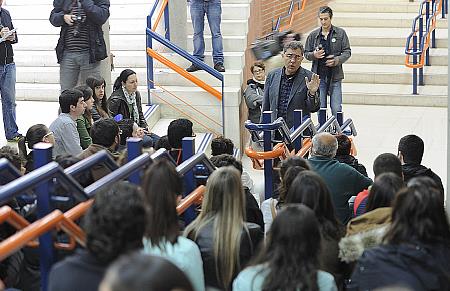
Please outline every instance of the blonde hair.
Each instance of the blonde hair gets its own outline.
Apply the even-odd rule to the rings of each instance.
[[[207,186],[202,205],[202,210],[200,214],[185,230],[185,235],[195,241],[201,229],[209,223],[213,221],[213,249],[216,266],[216,274],[223,288],[227,289],[233,278],[234,274],[240,270],[239,256],[242,230],[246,228],[244,221],[245,211],[244,191],[241,182],[240,173],[232,167],[221,167],[213,172],[207,182]]]

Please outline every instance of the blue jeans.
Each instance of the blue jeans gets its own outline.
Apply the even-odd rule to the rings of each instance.
[[[5,133],[6,139],[12,139],[20,134],[18,132],[18,127],[16,123],[16,108],[15,97],[16,71],[16,67],[14,63],[4,65],[0,65],[0,90],[2,106],[3,122]]]
[[[214,64],[222,63],[224,62],[222,37],[220,29],[221,17],[221,0],[211,0],[207,1],[201,0],[191,0],[190,7],[190,12],[194,31],[193,40],[194,49],[193,56],[203,61],[204,59],[205,45],[203,31],[204,33],[204,17],[206,13],[212,37],[213,59]]]
[[[89,63],[90,56],[89,51],[83,52],[75,52],[65,51],[62,59],[60,65],[60,81],[61,91],[74,88],[78,84],[84,84],[87,77],[92,76],[100,76],[100,62]]]
[[[330,99],[330,104],[331,110],[333,115],[337,117],[337,112],[341,112],[342,110],[342,90],[341,81],[332,81],[330,85],[329,91]],[[320,98],[321,108],[327,108],[327,79],[326,77],[322,79],[321,78],[319,88],[320,94]]]

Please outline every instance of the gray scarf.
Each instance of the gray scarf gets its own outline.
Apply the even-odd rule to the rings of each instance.
[[[128,104],[128,105],[132,105],[133,111],[134,112],[130,112],[135,122],[139,125],[139,112],[137,107],[136,96],[136,92],[130,95],[124,86],[122,89],[124,93],[124,95]]]

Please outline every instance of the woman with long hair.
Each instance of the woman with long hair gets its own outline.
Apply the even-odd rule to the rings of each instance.
[[[349,263],[357,260],[362,254],[364,250],[378,245],[382,243],[382,239],[391,221],[391,216],[392,210],[391,206],[397,192],[402,189],[405,185],[401,177],[391,172],[387,172],[376,177],[374,183],[370,189],[365,213],[352,219],[347,226],[346,236],[339,242],[340,252],[339,256],[342,260]]]
[[[294,291],[299,290],[336,290],[336,286],[332,275],[326,272],[319,270],[319,259],[321,235],[319,227],[319,223],[313,211],[304,205],[288,205],[281,210],[275,219],[269,232],[265,246],[260,252],[258,256],[252,264],[252,266],[245,269],[238,275],[233,284],[233,291],[288,290]]]
[[[153,255],[161,256],[168,259],[184,272],[190,280],[195,290],[200,291],[205,290],[202,260],[199,248],[194,242],[184,237],[180,236],[180,228],[178,222],[178,216],[176,211],[177,201],[181,196],[182,190],[182,180],[175,167],[165,160],[160,160],[151,165],[145,173],[143,184],[145,203],[148,211],[147,218],[147,226],[144,238],[144,252]]]
[[[73,89],[80,90],[83,94],[84,103],[86,103],[86,107],[84,112],[81,116],[77,118],[76,122],[77,126],[77,130],[80,138],[80,144],[83,150],[87,148],[91,143],[92,145],[92,140],[90,134],[90,130],[93,124],[93,120],[91,111],[93,107],[94,103],[93,95],[93,91],[90,87],[86,85],[81,85],[83,86],[78,86]]]
[[[345,233],[345,228],[336,217],[329,190],[322,178],[313,171],[303,171],[297,175],[287,194],[285,204],[291,204],[300,203],[306,205],[314,211],[319,223],[320,232],[322,236],[321,247],[321,252],[319,257],[320,269],[332,273],[336,281],[337,286],[342,289],[345,276],[346,266],[342,263],[338,257],[339,250],[338,243]]]
[[[86,83],[93,91],[94,104],[91,110],[92,116],[94,122],[101,118],[110,118],[108,111],[107,98],[105,98],[105,93],[106,81],[101,76],[95,77],[91,76],[86,79]]]
[[[245,199],[239,171],[231,167],[222,167],[212,173],[208,180],[200,214],[185,230],[185,236],[196,242],[200,249],[202,255],[206,286],[230,291],[232,281],[239,272],[252,256],[263,236],[262,230],[257,224],[244,222],[245,214]]]
[[[307,161],[301,157],[293,156],[283,161],[279,170],[281,183],[273,197],[266,200],[261,203],[261,210],[263,214],[263,218],[265,226],[264,231],[265,229],[266,234],[269,230],[272,222],[276,215],[278,211],[284,203],[287,192],[293,181],[296,177],[299,172],[306,170],[310,170],[310,167]]]
[[[399,191],[394,201],[392,213],[392,222],[383,240],[385,244],[366,250],[359,259],[352,276],[351,286],[355,290],[371,290],[391,286],[402,286],[411,290],[450,290],[450,225],[442,199],[442,195],[437,187],[429,187],[429,178],[422,177],[410,180],[407,187]]]
[[[37,124],[32,126],[28,129],[24,139],[20,140],[18,144],[20,154],[26,159],[25,169],[26,169],[25,173],[28,173],[34,170],[33,157],[33,149],[34,145],[40,142],[49,143],[53,145],[55,144],[55,140],[53,134],[46,125],[42,124]],[[30,151],[31,152],[27,153],[27,146]]]

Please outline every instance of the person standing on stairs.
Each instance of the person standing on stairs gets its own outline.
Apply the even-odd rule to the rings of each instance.
[[[60,65],[60,81],[61,91],[74,88],[77,84],[84,84],[88,76],[95,75],[100,75],[100,61],[104,59],[108,56],[105,42],[103,35],[102,26],[107,20],[110,14],[109,10],[110,0],[53,0],[54,7],[50,15],[50,23],[56,27],[61,27],[60,37],[56,47],[57,60]]]
[[[204,43],[204,16],[207,16],[212,38],[212,46],[213,52],[212,52],[214,67],[218,72],[225,72],[223,50],[223,45],[222,36],[220,28],[221,20],[221,0],[190,0],[190,11],[194,33],[193,38],[193,43],[194,49],[193,56],[204,62],[205,41]],[[193,64],[185,70],[191,73],[202,69]]]
[[[14,54],[13,51],[12,44],[17,43],[17,38],[9,11],[2,8],[3,0],[0,0],[0,78],[0,90],[2,107],[3,123],[6,138],[8,142],[18,142],[23,136],[18,133],[18,127],[16,123],[16,110],[15,95],[16,73],[16,67],[13,58]]]
[[[350,58],[351,54],[350,42],[344,29],[332,25],[333,10],[328,6],[324,6],[319,8],[318,16],[320,21],[321,27],[311,32],[308,37],[305,44],[305,58],[313,62],[311,71],[320,76],[320,96],[321,108],[327,108],[327,96],[330,95],[330,105],[333,116],[337,116],[337,112],[342,111],[342,81],[344,78],[342,64]]]

